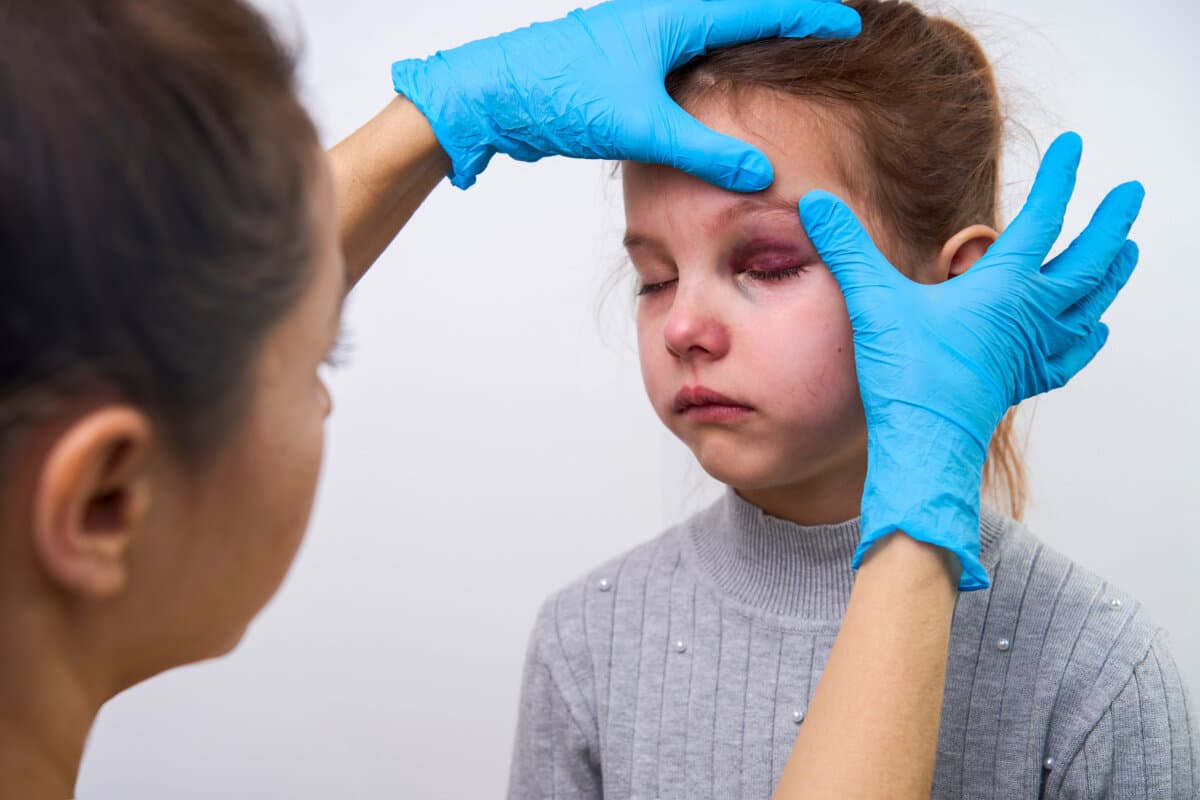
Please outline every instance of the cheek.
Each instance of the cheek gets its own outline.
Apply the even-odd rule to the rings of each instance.
[[[245,587],[254,605],[261,605],[272,595],[289,569],[307,528],[323,457],[325,391],[315,376],[306,390],[274,394],[273,402],[261,406],[245,448],[240,486],[230,487],[239,497],[237,518],[228,520],[228,529],[240,531],[243,564],[254,568],[245,570],[255,585]]]
[[[294,552],[305,530],[315,494],[324,448],[324,425],[331,403],[326,387],[319,378],[313,377],[309,391],[292,393],[285,400],[286,406],[264,420],[261,443],[265,457],[259,466],[262,497],[259,508],[281,549]]]
[[[827,425],[862,413],[854,362],[853,331],[840,291],[831,275],[823,270],[810,275],[813,279],[799,302],[780,302],[759,340],[765,345],[756,353],[754,373],[773,383],[771,394],[787,417]]]
[[[294,391],[294,401],[282,402],[284,393],[276,393],[274,402],[259,401],[256,411],[237,432],[202,488],[197,505],[186,514],[187,539],[195,544],[185,555],[178,586],[172,589],[183,605],[172,623],[189,641],[180,648],[186,661],[225,653],[240,640],[248,624],[277,591],[295,558],[308,522],[323,450],[323,432],[316,393]]]
[[[644,386],[654,409],[664,421],[670,424],[669,416],[666,412],[667,406],[673,401],[673,397],[669,397],[673,365],[671,356],[666,347],[663,336],[662,323],[652,310],[648,310],[644,305],[639,305],[637,317],[637,333],[639,361]]]

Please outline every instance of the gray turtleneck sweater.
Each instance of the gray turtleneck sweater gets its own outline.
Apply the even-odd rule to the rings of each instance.
[[[527,658],[509,792],[510,800],[601,798],[608,800],[765,800],[771,796],[845,613],[854,575],[849,566],[859,535],[857,522],[809,528],[772,518],[729,491],[713,506],[570,585],[547,600],[536,624]],[[1164,637],[1133,598],[1038,542],[1022,525],[985,509],[981,525],[983,561],[993,580],[991,589],[961,595],[955,612],[933,795],[937,798],[1200,798],[1200,734]]]

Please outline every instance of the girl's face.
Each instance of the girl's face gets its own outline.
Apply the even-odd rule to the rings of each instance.
[[[839,177],[829,140],[836,128],[820,124],[803,101],[755,91],[732,103],[711,100],[689,110],[711,128],[759,146],[775,167],[775,182],[767,191],[752,196],[725,191],[671,168],[633,163],[625,165],[626,246],[638,277],[637,327],[641,369],[650,401],[663,423],[689,447],[707,472],[752,499],[783,491],[807,491],[821,508],[810,505],[820,522],[856,516],[865,468],[865,423],[856,379],[851,325],[839,286],[807,238],[796,209],[798,199],[811,189],[826,189],[856,204]]]

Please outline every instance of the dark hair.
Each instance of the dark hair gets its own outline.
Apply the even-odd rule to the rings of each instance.
[[[251,366],[267,331],[294,306],[311,276],[310,189],[318,154],[316,133],[294,92],[294,60],[259,13],[239,0],[39,0],[35,2],[0,2],[0,260],[5,274],[0,297],[0,445],[32,416],[60,399],[95,389],[113,392],[151,413],[185,457],[201,456],[215,447],[247,400]]]
[[[898,265],[930,258],[957,232],[975,223],[999,228],[999,164],[1002,150],[1004,118],[991,66],[979,43],[967,32],[949,20],[928,16],[911,3],[894,0],[848,0],[862,17],[862,34],[845,40],[791,39],[766,40],[717,51],[691,62],[667,77],[667,89],[682,106],[710,98],[731,99],[744,89],[764,89],[807,101],[853,135],[831,141],[845,186],[866,203],[885,229],[881,247]],[[1006,501],[1013,516],[1021,516],[1026,498],[1025,475],[1011,414],[1001,423],[991,445],[984,487]]]

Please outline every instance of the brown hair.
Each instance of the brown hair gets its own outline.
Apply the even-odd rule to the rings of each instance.
[[[841,175],[848,189],[872,208],[885,232],[879,245],[898,266],[926,260],[958,231],[977,223],[999,228],[999,172],[1004,120],[991,66],[979,43],[954,22],[926,15],[913,4],[896,0],[848,0],[862,17],[862,34],[846,40],[788,39],[766,40],[717,51],[694,61],[667,77],[667,90],[682,106],[715,96],[726,99],[745,89],[763,89],[802,99],[829,112],[836,124],[852,133],[852,142],[835,143]],[[984,475],[984,493],[1002,503],[1014,517],[1023,515],[1027,484],[1012,412],[1003,419],[993,438]]]
[[[250,368],[267,331],[293,307],[311,277],[310,190],[319,151],[313,125],[293,93],[293,59],[258,12],[239,0],[40,0],[0,4],[0,243],[4,275],[0,295],[0,444],[60,398],[100,387],[148,410],[185,455],[198,456],[215,449],[248,396]]]

